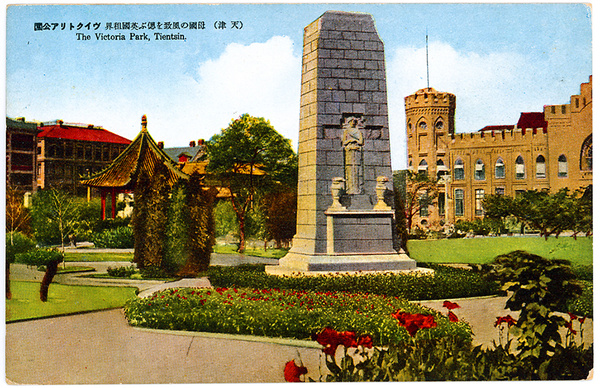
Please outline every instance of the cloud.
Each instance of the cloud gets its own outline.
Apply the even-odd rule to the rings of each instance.
[[[201,63],[198,68],[197,77],[191,84],[190,96],[194,106],[187,105],[188,114],[196,124],[212,134],[227,126],[231,120],[245,113],[268,119],[277,131],[297,144],[299,115],[301,58],[293,54],[293,42],[289,37],[276,36],[263,43],[253,43],[247,46],[235,43],[229,44],[219,58]]]
[[[458,51],[448,44],[441,42],[431,42],[429,48],[430,86],[439,91],[456,94],[456,132],[474,132],[487,125],[504,124],[516,124],[521,111],[542,111],[544,104],[560,103],[549,99],[548,86],[544,81],[543,68],[529,58],[517,53],[507,52],[495,52],[484,54]],[[406,167],[406,151],[404,97],[427,86],[426,48],[400,47],[387,54],[390,59],[387,66],[390,125],[392,136],[392,161],[394,169]],[[569,96],[562,96],[566,100]]]

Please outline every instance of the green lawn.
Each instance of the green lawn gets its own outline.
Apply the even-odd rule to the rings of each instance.
[[[498,255],[507,253],[516,250],[523,250],[551,259],[567,259],[574,265],[588,265],[593,264],[592,245],[592,237],[580,237],[576,240],[570,237],[550,238],[546,240],[540,237],[494,237],[491,238],[449,239],[437,240],[408,240],[408,248],[410,257],[421,262],[450,263],[471,263],[476,264],[489,263]]]
[[[78,312],[89,311],[120,307],[124,305],[125,301],[136,296],[136,288],[128,287],[71,286],[58,284],[50,284],[48,302],[41,302],[39,298],[40,282],[11,281],[12,300],[6,300],[6,322],[11,321],[32,318],[38,318]]]
[[[289,249],[284,249],[268,248],[266,251],[262,248],[247,248],[244,253],[245,255],[250,256],[262,257],[271,258],[280,258],[286,255]],[[230,254],[237,254],[237,246],[232,244],[226,245],[215,245],[213,249],[215,253]]]
[[[133,253],[88,253],[66,252],[65,255],[65,262],[91,262],[114,261],[127,261],[131,262],[133,258]]]

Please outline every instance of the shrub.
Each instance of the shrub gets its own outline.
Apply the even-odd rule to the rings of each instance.
[[[118,267],[114,268],[110,267],[107,268],[107,272],[110,276],[115,277],[124,278],[128,278],[135,273],[136,273],[136,270],[135,266],[131,266],[127,267]]]
[[[107,229],[91,236],[91,240],[94,244],[96,248],[133,248],[134,244],[133,231],[131,227],[127,226],[121,226],[114,229]]]
[[[186,288],[157,292],[150,298],[129,300],[125,307],[126,316],[131,325],[162,329],[214,332],[303,339],[308,339],[326,326],[342,331],[351,330],[361,333],[371,333],[375,345],[404,342],[409,340],[408,330],[398,324],[392,314],[400,310],[410,313],[420,313],[432,315],[436,322],[436,327],[417,334],[416,338],[454,336],[468,342],[472,335],[469,326],[464,322],[452,323],[444,316],[434,311],[397,298],[377,295],[337,292],[288,291],[284,290],[240,288],[192,289]]]
[[[159,267],[153,266],[148,266],[140,269],[140,273],[143,279],[165,279],[171,277],[172,275],[164,269]]]
[[[571,299],[568,303],[567,308],[561,311],[566,313],[569,312],[582,316],[593,318],[593,283],[590,281],[581,281],[580,283],[582,287],[582,293],[579,297]]]
[[[264,272],[264,265],[250,265],[234,267],[211,266],[206,273],[210,279],[212,285],[216,287],[233,287],[272,288],[293,290],[330,291],[340,291],[395,296],[410,300],[424,300],[478,296],[496,294],[499,286],[492,281],[484,279],[482,274],[464,269],[432,264],[428,266],[435,270],[434,276],[428,275],[394,274],[364,274],[360,276],[348,275],[304,276],[282,277],[269,275]]]
[[[35,242],[31,239],[20,232],[6,233],[6,259],[9,264],[15,262],[16,256],[18,254],[27,252],[35,248]]]

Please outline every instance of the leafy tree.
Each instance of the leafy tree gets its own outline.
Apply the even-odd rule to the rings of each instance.
[[[40,286],[40,300],[43,302],[47,302],[49,286],[58,270],[58,265],[64,261],[64,253],[54,249],[47,250],[43,249],[35,249],[27,252],[18,254],[16,257],[17,262],[31,266],[44,266],[46,270]]]
[[[12,296],[10,286],[10,264],[15,262],[16,256],[19,254],[27,252],[35,248],[35,242],[22,233],[13,231],[6,234],[6,246],[5,258],[6,270],[5,274],[6,288],[6,299],[11,299]]]
[[[29,226],[30,216],[29,212],[23,205],[23,193],[7,185],[6,190],[6,231],[11,237],[14,232],[20,231],[28,234],[30,228]]]
[[[438,193],[437,181],[423,173],[415,173],[409,170],[404,170],[396,173],[394,177],[394,184],[398,189],[399,201],[403,203],[405,224],[408,232],[412,229],[413,219],[419,212],[422,206],[428,206],[433,204],[437,201]]]
[[[213,136],[207,144],[207,152],[209,160],[208,171],[220,181],[221,186],[229,189],[230,194],[229,199],[235,212],[239,225],[240,244],[239,249],[240,253],[245,250],[246,233],[246,218],[255,201],[258,191],[265,190],[274,182],[286,182],[290,181],[297,167],[297,158],[291,147],[291,142],[278,133],[267,120],[244,114],[239,118],[231,121],[230,125],[218,134]]]
[[[217,237],[225,236],[231,233],[237,236],[239,236],[238,228],[239,226],[236,215],[231,204],[230,200],[220,200],[216,202],[214,211],[215,217],[215,233]]]
[[[169,268],[173,270],[178,269],[184,265],[187,257],[187,249],[186,245],[188,237],[188,232],[190,220],[189,217],[189,210],[187,202],[187,195],[186,182],[181,180],[173,186],[170,201],[168,216],[168,224],[166,232],[165,253],[165,268]]]
[[[262,205],[265,215],[265,221],[266,237],[265,241],[270,240],[275,240],[277,248],[281,248],[284,241],[288,241],[292,239],[296,231],[297,192],[295,188],[282,188],[278,190],[268,193],[262,198]]]
[[[172,268],[165,268],[163,261],[165,250],[166,232],[168,217],[169,195],[171,189],[167,180],[167,167],[163,164],[158,164],[150,180],[149,194],[148,199],[148,209],[145,239],[147,256],[145,258],[146,266],[152,266],[165,269],[168,272]]]
[[[34,235],[38,242],[48,244],[55,242],[59,242],[64,253],[64,244],[70,234],[75,234],[79,225],[80,217],[80,206],[77,198],[66,192],[55,188],[50,188],[38,191],[33,197],[31,212]]]

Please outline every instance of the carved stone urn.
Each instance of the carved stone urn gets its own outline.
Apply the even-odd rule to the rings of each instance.
[[[332,180],[331,191],[333,199],[333,202],[329,210],[346,210],[346,208],[340,203],[340,199],[345,190],[345,179],[340,177],[333,177]]]
[[[375,180],[377,180],[376,189],[375,187],[377,199],[378,201],[374,207],[374,210],[391,210],[390,206],[386,204],[385,200],[385,196],[387,189],[386,183],[390,180],[384,176],[380,176]]]

